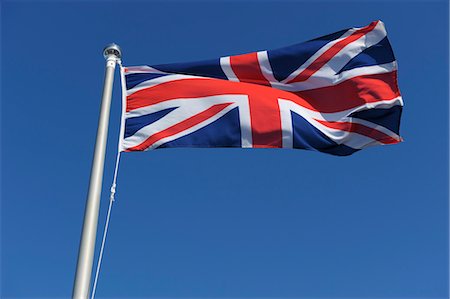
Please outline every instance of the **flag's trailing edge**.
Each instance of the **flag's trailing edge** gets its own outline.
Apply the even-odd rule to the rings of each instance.
[[[159,148],[186,147],[292,148],[314,150],[335,155],[349,155],[368,146],[399,143],[402,139],[399,135],[399,124],[403,104],[397,84],[397,64],[382,21],[375,21],[365,27],[345,30],[285,48],[226,57],[200,62],[128,67],[121,68],[124,79],[125,105],[123,116],[123,132],[120,149],[124,151],[142,151]]]

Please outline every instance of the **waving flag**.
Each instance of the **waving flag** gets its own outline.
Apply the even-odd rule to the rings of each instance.
[[[295,148],[313,150],[338,155],[349,155],[368,146],[399,143],[402,139],[399,135],[399,124],[403,104],[397,84],[397,65],[382,21],[376,21],[365,27],[345,30],[285,48],[226,57],[207,61],[121,68],[126,88],[123,136],[121,143],[121,151],[143,151],[157,148],[188,147]]]

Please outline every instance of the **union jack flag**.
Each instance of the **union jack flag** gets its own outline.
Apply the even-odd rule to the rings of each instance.
[[[365,27],[348,29],[278,50],[261,51],[200,62],[128,67],[121,67],[124,90],[124,104],[121,151],[142,151],[159,148],[185,147],[299,148],[318,151],[336,155],[349,155],[368,146],[399,143],[402,139],[399,135],[399,125],[403,103],[397,84],[397,64],[382,21],[375,21]]]

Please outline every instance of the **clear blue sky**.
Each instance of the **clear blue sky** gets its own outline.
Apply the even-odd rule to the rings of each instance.
[[[157,2],[135,1],[1,1],[1,297],[67,297],[71,295],[100,103],[105,62],[101,52],[106,43],[115,42],[122,46],[124,65],[134,65],[192,61],[286,46],[350,27],[363,26],[378,18],[384,21],[399,64],[399,83],[405,103],[401,132],[406,142],[398,145],[370,148],[349,157],[337,157],[302,150],[178,149],[124,154],[120,169],[117,194],[97,297],[187,298],[448,298],[448,143],[448,3],[444,1],[289,1]],[[116,75],[99,229],[103,228],[118,136],[120,108],[120,83]]]

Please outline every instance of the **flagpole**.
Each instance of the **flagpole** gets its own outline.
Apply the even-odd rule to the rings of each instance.
[[[98,220],[103,173],[109,121],[112,91],[115,67],[117,62],[121,57],[121,51],[119,46],[115,44],[110,44],[104,48],[103,54],[106,60],[106,65],[104,85],[95,147],[91,171],[89,188],[86,205],[77,265],[72,298],[77,299],[88,299],[89,294],[92,270]]]

